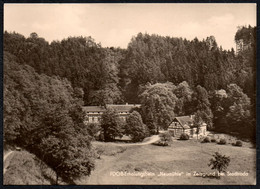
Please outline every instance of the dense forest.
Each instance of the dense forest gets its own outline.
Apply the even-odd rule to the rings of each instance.
[[[124,102],[135,103],[139,103],[138,92],[140,86],[149,83],[153,84],[159,82],[171,82],[176,85],[184,81],[188,82],[190,86],[194,87],[200,85],[209,91],[219,89],[226,89],[228,84],[233,83],[241,87],[246,94],[254,100],[255,87],[256,28],[249,27],[241,27],[233,37],[237,41],[244,38],[245,44],[250,45],[248,49],[236,55],[233,49],[227,51],[218,46],[214,37],[210,36],[206,40],[200,41],[196,38],[191,41],[180,38],[165,37],[140,33],[131,40],[127,49],[113,48],[103,48],[90,37],[70,37],[61,41],[54,41],[49,43],[35,33],[33,33],[27,38],[17,33],[4,32],[4,51],[8,52],[16,56],[20,64],[26,64],[34,68],[37,73],[43,73],[49,76],[59,76],[62,78],[66,78],[71,82],[72,86],[82,88],[84,92],[84,101],[85,105],[98,105],[106,103],[120,103]]]
[[[91,148],[91,136],[83,125],[84,114],[81,109],[81,105],[96,105],[128,103],[140,103],[141,107],[128,122],[132,125],[141,118],[151,134],[162,128],[167,129],[174,116],[195,114],[197,122],[205,121],[210,129],[223,132],[235,133],[251,139],[255,139],[256,95],[256,27],[247,27],[239,27],[234,39],[237,43],[243,41],[244,49],[237,53],[232,49],[227,51],[222,49],[212,35],[201,41],[196,38],[190,41],[185,39],[138,33],[129,43],[127,49],[113,48],[115,47],[105,48],[98,44],[90,37],[70,37],[61,41],[48,42],[34,33],[27,38],[17,33],[4,32],[4,136],[5,144],[22,146],[38,156],[54,169],[58,176],[69,182],[83,174],[88,175],[94,167],[93,160],[95,155]],[[76,157],[80,161],[68,161]],[[63,171],[70,170],[71,175]]]

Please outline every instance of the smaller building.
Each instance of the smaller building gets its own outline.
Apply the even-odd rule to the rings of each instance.
[[[182,133],[185,133],[189,135],[190,137],[191,138],[199,136],[205,136],[207,133],[207,124],[203,122],[199,128],[198,133],[197,135],[197,127],[194,126],[194,115],[190,115],[192,116],[185,116],[175,117],[173,121],[168,128],[168,130],[174,137],[179,138]]]

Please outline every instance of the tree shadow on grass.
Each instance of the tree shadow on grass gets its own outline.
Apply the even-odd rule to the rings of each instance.
[[[114,139],[113,142],[120,143],[132,143],[132,140],[122,139]]]

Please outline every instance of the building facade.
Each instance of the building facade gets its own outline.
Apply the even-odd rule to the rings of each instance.
[[[172,135],[173,136],[179,138],[182,133],[188,134],[190,137],[191,138],[199,136],[206,136],[207,134],[207,125],[206,123],[202,123],[199,128],[199,131],[194,125],[194,116],[192,115],[190,116],[185,116],[175,117],[173,121],[168,128],[168,130]],[[197,132],[198,130],[198,134]]]
[[[104,106],[85,106],[84,105],[83,110],[86,114],[85,119],[85,124],[92,123],[100,124],[102,115],[108,108],[114,108],[119,115],[119,117],[124,121],[126,121],[126,117],[129,115],[131,110],[135,108],[138,108],[142,105],[138,104],[107,104]]]

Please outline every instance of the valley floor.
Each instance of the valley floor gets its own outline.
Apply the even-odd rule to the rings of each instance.
[[[243,147],[236,147],[231,145],[230,143],[225,145],[219,145],[215,143],[201,143],[195,139],[191,140],[185,141],[174,140],[171,146],[166,147],[156,146],[151,144],[143,145],[113,145],[113,143],[94,142],[94,146],[102,152],[101,158],[96,161],[96,167],[90,177],[86,177],[79,181],[78,184],[85,185],[96,185],[100,184],[105,185],[121,184],[152,185],[162,184],[175,185],[217,185],[221,184],[230,185],[251,185],[256,184],[256,149],[252,147],[249,143],[244,143]],[[224,175],[219,179],[209,177],[195,176],[194,173],[205,173],[209,174],[215,172],[207,165],[215,152],[219,152],[231,158],[231,161],[227,171],[234,174]],[[241,176],[233,176],[237,174]]]

